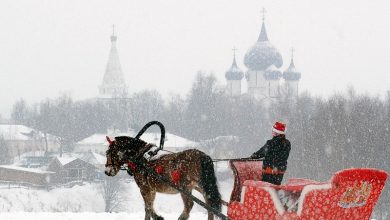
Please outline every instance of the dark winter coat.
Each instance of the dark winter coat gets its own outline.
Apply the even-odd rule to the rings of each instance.
[[[251,158],[260,159],[260,158],[264,159],[263,164],[263,169],[270,168],[274,170],[280,171],[284,172],[287,168],[287,159],[288,159],[291,147],[290,141],[286,139],[284,135],[280,135],[278,136],[274,136],[270,141],[269,139],[263,147],[262,147],[256,152],[252,154]]]

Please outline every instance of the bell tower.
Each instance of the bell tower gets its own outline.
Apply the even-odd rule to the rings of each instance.
[[[116,45],[117,40],[117,36],[115,34],[115,27],[113,24],[112,30],[112,34],[110,38],[111,42],[111,47],[103,79],[101,84],[99,87],[99,98],[112,98],[121,97],[127,95],[128,87],[125,82],[124,74],[123,74]]]

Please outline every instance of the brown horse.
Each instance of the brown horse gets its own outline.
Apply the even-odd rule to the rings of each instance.
[[[143,155],[150,150],[153,145],[147,143],[140,139],[125,136],[121,136],[112,141],[108,138],[110,145],[106,153],[107,161],[105,174],[109,176],[115,176],[124,164],[129,164],[129,168],[135,179],[145,203],[145,220],[155,219],[159,220],[163,220],[163,217],[157,215],[153,207],[154,200],[157,192],[162,193],[175,194],[179,192],[165,183],[161,182],[152,175],[149,175],[143,170],[130,161],[138,161],[150,168],[163,177],[170,180],[178,186],[190,193],[194,189],[198,191],[204,196],[205,202],[216,210],[221,212],[221,196],[218,190],[212,159],[204,153],[195,149],[186,150],[181,152],[164,155],[155,160],[146,160]],[[180,193],[184,203],[184,209],[178,220],[188,220],[193,204],[193,200],[183,193]],[[214,215],[209,210],[208,215],[208,220],[214,220]]]

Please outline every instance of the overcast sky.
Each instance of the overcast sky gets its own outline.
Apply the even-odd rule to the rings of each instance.
[[[159,1],[143,0],[96,0],[92,1],[70,0],[0,0],[0,114],[7,117],[14,102],[22,97],[31,103],[66,93],[71,94],[75,100],[94,97],[98,94],[97,88],[103,77],[110,47],[111,25],[115,24],[118,37],[117,45],[122,66],[130,92],[146,89],[155,89],[166,95],[173,93],[186,94],[198,70],[215,73],[221,84],[225,83],[224,74],[231,64],[233,46],[237,47],[237,61],[240,68],[246,71],[243,61],[244,54],[256,41],[261,28],[262,7],[266,8],[266,25],[270,41],[281,52],[284,62],[282,69],[287,68],[290,58],[290,48],[295,47],[295,65],[302,73],[300,84],[300,91],[307,90],[316,95],[328,95],[352,85],[360,92],[368,92],[374,95],[383,94],[390,89],[390,1],[384,0],[351,1],[329,0],[320,1],[306,0],[295,1],[223,0],[163,0]]]

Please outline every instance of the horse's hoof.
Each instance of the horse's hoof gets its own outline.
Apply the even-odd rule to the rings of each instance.
[[[164,220],[164,218],[160,216],[158,216],[154,219],[157,220]]]

